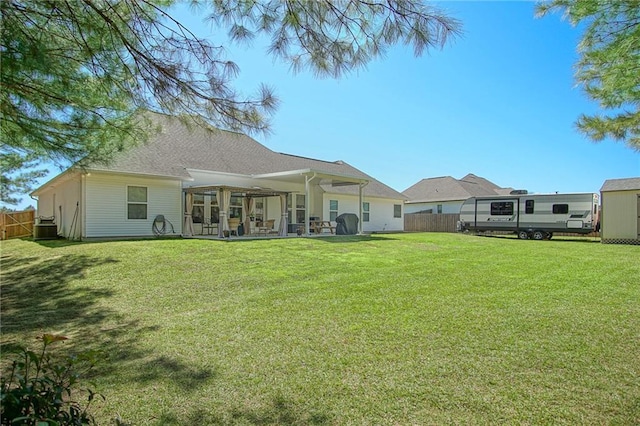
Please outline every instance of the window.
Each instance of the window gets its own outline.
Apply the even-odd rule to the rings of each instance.
[[[147,219],[147,187],[133,186],[127,186],[127,219]]]
[[[255,220],[258,222],[263,222],[264,218],[264,198],[257,198],[254,205],[255,211]]]
[[[306,196],[303,194],[296,194],[296,223],[303,224],[305,221],[305,212]]]
[[[363,222],[369,222],[370,218],[370,203],[368,202],[363,202]]]
[[[332,221],[336,221],[336,219],[338,215],[338,200],[330,200],[329,205],[329,220]]]
[[[443,207],[442,204],[438,204],[437,207],[437,212],[438,214],[442,214]]]
[[[241,218],[242,216],[243,203],[242,202],[243,197],[235,195],[237,196],[232,195],[230,203],[229,216],[231,218]]]
[[[204,194],[193,194],[193,200],[192,217],[193,223],[203,223],[204,217]]]
[[[555,204],[552,206],[552,210],[553,214],[566,214],[570,211],[569,210],[568,204]]]
[[[534,212],[534,200],[526,200],[525,203],[525,214],[533,214]]]
[[[514,207],[514,202],[491,202],[491,215],[506,215],[510,216],[513,215]]]
[[[398,204],[394,204],[394,218],[401,218],[402,216],[402,205]]]
[[[219,217],[219,205],[217,199],[217,195],[213,194],[211,197],[210,215],[210,219],[211,223],[218,223],[220,222]]]

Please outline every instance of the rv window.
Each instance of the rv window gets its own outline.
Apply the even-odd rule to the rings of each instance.
[[[555,204],[552,206],[552,210],[553,214],[566,214],[570,211],[569,210],[568,204]]]
[[[526,200],[525,205],[525,214],[533,214],[534,212],[534,200]]]
[[[513,215],[513,209],[514,203],[512,202],[492,202],[491,205],[491,215]]]

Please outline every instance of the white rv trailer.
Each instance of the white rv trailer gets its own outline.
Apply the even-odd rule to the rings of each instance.
[[[520,239],[534,239],[539,240],[551,238],[554,232],[580,233],[585,234],[599,230],[599,195],[595,193],[575,193],[571,194],[516,194],[505,196],[483,197],[473,197],[466,200],[461,207],[459,227],[460,231],[484,232],[491,231],[504,231],[516,233]]]

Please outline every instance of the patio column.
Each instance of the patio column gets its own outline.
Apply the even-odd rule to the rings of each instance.
[[[287,194],[282,193],[284,194],[280,194],[281,215],[279,231],[280,236],[288,236],[288,225],[287,198]]]
[[[359,219],[358,224],[358,233],[360,236],[363,232],[363,186],[361,182],[358,186],[359,188],[359,211],[358,215]]]
[[[185,203],[184,223],[183,236],[191,236],[194,234],[193,227],[192,213],[193,205],[193,194],[189,192],[186,192]]]
[[[305,235],[310,237],[310,194],[311,191],[310,186],[311,181],[317,176],[314,172],[313,176],[309,177],[308,175],[305,175]],[[295,207],[295,200],[292,200],[292,201]]]
[[[251,214],[254,209],[255,200],[251,197],[245,195],[243,199],[243,211],[242,213],[245,230],[245,234],[248,235],[250,234],[250,226],[251,222],[250,218]]]
[[[218,190],[219,216],[218,232],[218,236],[223,239],[224,235],[224,230],[229,231],[228,218],[228,212],[230,201],[231,195],[230,191],[228,191],[221,187]]]

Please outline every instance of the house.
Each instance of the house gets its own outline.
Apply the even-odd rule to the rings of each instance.
[[[468,174],[459,180],[449,176],[423,179],[401,193],[409,199],[405,203],[405,214],[413,213],[458,214],[464,201],[473,196],[507,195],[514,189],[510,188],[502,188],[484,178],[472,174]]]
[[[59,235],[73,239],[129,237],[141,237],[162,234],[189,235],[207,233],[221,236],[245,231],[284,235],[293,232],[311,233],[313,221],[330,222],[333,227],[337,217],[344,213],[355,213],[359,219],[359,232],[403,229],[403,195],[343,161],[327,161],[274,152],[246,135],[234,132],[187,125],[175,118],[152,113],[152,120],[162,130],[147,143],[120,154],[107,166],[96,165],[82,169],[72,167],[43,185],[31,194],[38,199],[38,216],[55,217]],[[239,229],[228,226],[235,221],[244,225]]]
[[[617,179],[606,180],[600,190],[601,194],[602,211],[601,216],[601,242],[606,243],[640,244],[640,177],[635,178]]]

